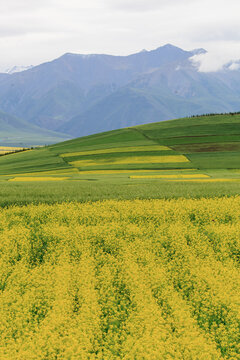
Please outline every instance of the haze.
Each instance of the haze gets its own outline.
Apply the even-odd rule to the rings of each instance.
[[[1,4],[0,23],[0,49],[1,53],[0,70],[16,65],[35,65],[56,58],[67,52],[82,53],[103,53],[124,55],[140,51],[144,48],[148,50],[170,43],[188,50],[196,48],[205,48],[209,54],[199,56],[196,60],[200,62],[200,69],[204,71],[218,70],[226,62],[240,58],[240,24],[239,19],[240,5],[239,0],[124,0],[89,0],[88,2],[80,0],[21,0],[12,0]]]

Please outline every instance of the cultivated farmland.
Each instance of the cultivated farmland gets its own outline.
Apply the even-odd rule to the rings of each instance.
[[[166,359],[201,360],[240,359],[239,335],[240,321],[239,289],[240,285],[239,266],[240,240],[240,115],[217,116],[182,119],[118,130],[81,138],[50,146],[0,157],[0,265],[0,360],[102,359],[151,360]]]
[[[239,271],[240,197],[234,198],[190,200],[159,200],[109,201],[81,204],[44,205],[21,207],[11,207],[2,211],[0,216],[1,234],[1,268],[0,324],[1,330],[0,359],[187,359],[239,359],[239,343],[240,309],[239,298],[240,278]]]
[[[0,166],[1,196],[0,201],[3,205],[13,203],[46,202],[77,200],[82,201],[113,198],[165,198],[182,196],[187,197],[234,195],[239,194],[240,184],[240,114],[207,116],[174,120],[122,129],[89,136],[68,141],[54,145],[25,152],[0,157]],[[55,187],[50,186],[55,180]]]
[[[111,182],[116,182],[130,184],[142,184],[142,180],[149,182],[150,188],[154,181],[158,181],[160,187],[163,181],[167,182],[171,180],[185,180],[196,179],[196,183],[213,181],[217,183],[228,181],[237,182],[240,178],[240,115],[218,115],[174,120],[122,129],[76,139],[26,152],[0,157],[0,180],[7,181],[22,181],[23,177],[30,181],[38,182],[56,177],[60,177],[67,181],[98,181],[101,185]]]

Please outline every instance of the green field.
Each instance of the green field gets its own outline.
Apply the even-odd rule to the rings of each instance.
[[[153,198],[219,196],[239,194],[240,188],[240,114],[232,115],[228,114],[180,119],[122,129],[76,139],[24,152],[0,157],[1,204],[37,202],[53,202],[75,200],[79,201],[98,200],[113,198],[131,199],[136,198]]]

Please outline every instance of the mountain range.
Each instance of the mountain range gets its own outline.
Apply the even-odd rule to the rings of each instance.
[[[218,112],[240,111],[240,64],[229,64],[220,71],[207,73],[199,72],[198,68],[192,60],[193,55],[204,53],[204,49],[186,51],[172,45],[168,44],[151,51],[144,51],[128,56],[117,56],[96,54],[90,55],[81,55],[68,53],[55,60],[22,71],[9,74],[0,74],[0,111],[23,120],[31,127],[45,131],[49,131],[62,138],[82,136],[99,132],[146,123],[200,114]]]

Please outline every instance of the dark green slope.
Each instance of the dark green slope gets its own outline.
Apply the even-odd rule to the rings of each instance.
[[[162,122],[157,124],[152,124],[136,127],[141,133],[153,140],[165,145],[169,146],[173,149],[187,156],[193,166],[202,169],[240,169],[240,114],[231,115],[228,114],[224,115],[220,115],[196,117]]]

